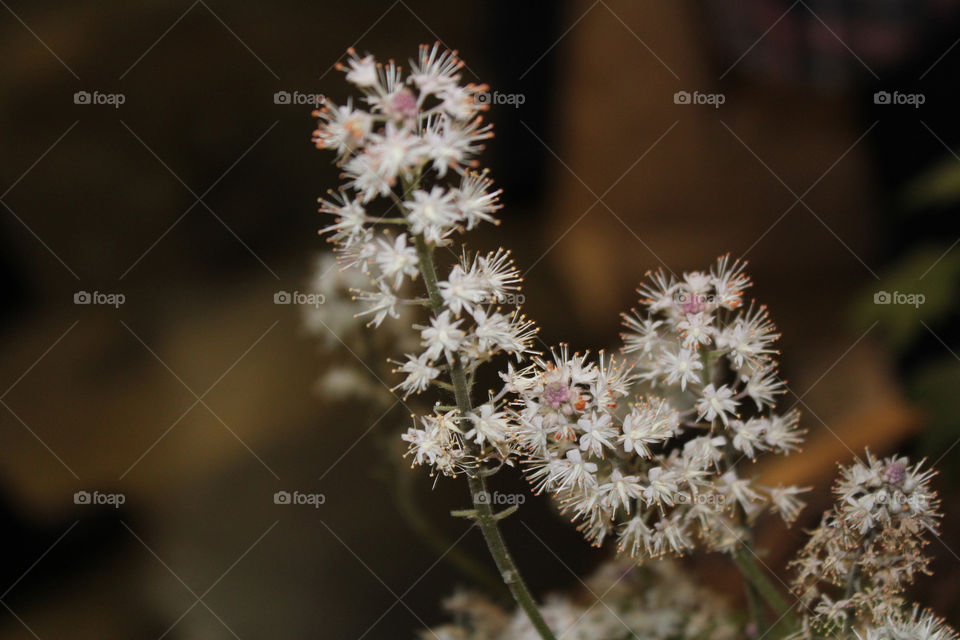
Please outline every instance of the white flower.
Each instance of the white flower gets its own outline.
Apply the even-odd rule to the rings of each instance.
[[[764,439],[767,445],[779,451],[786,453],[799,449],[802,442],[803,431],[798,428],[800,416],[799,411],[792,411],[786,415],[770,414],[765,426]]]
[[[459,189],[455,190],[456,198],[456,204],[461,216],[466,222],[466,229],[471,230],[482,221],[493,223],[498,222],[492,215],[502,207],[498,200],[502,190],[491,191],[492,180],[481,174],[473,172],[466,172],[463,176]]]
[[[728,356],[737,368],[742,368],[746,363],[761,369],[766,363],[764,359],[776,353],[771,347],[772,343],[779,338],[779,334],[774,333],[775,328],[768,318],[768,314],[765,307],[761,306],[755,310],[752,308],[743,315],[738,316],[734,324],[720,332],[717,338],[717,345],[721,348],[728,351]]]
[[[333,202],[321,199],[320,213],[332,215],[336,217],[335,223],[322,229],[320,233],[333,234],[329,241],[334,243],[341,242],[348,244],[365,237],[368,231],[365,225],[367,218],[365,208],[356,200],[348,200],[343,193],[335,193],[336,201]]]
[[[440,178],[445,177],[449,168],[457,168],[467,163],[469,159],[478,154],[483,148],[482,142],[492,137],[492,131],[489,125],[482,125],[479,118],[469,123],[456,122],[444,114],[436,114],[429,117],[422,136],[423,149],[427,157],[431,159],[431,166]]]
[[[346,80],[358,87],[363,88],[375,87],[378,83],[378,78],[376,68],[376,62],[371,54],[360,59],[355,52],[352,48],[347,50],[350,57],[348,63],[350,67],[346,74]],[[342,70],[344,67],[338,64],[338,68]]]
[[[637,477],[632,475],[624,476],[619,469],[614,469],[609,481],[599,487],[599,492],[608,507],[612,509],[622,508],[628,515],[631,511],[632,502],[641,495],[642,488]]]
[[[711,383],[702,389],[702,398],[697,402],[698,418],[710,422],[719,417],[723,424],[727,426],[730,416],[736,416],[737,403],[730,388],[724,385],[717,388]]]
[[[784,382],[779,379],[774,366],[770,365],[753,371],[746,382],[745,392],[754,402],[759,411],[766,407],[773,407],[776,403],[775,396],[782,394],[786,391]]]
[[[419,261],[414,247],[407,245],[407,234],[399,234],[392,245],[383,239],[378,239],[378,248],[375,259],[382,273],[385,278],[394,278],[393,289],[399,288],[404,276],[415,277],[419,271]]]
[[[477,349],[480,354],[489,354],[497,350],[501,350],[509,354],[521,354],[529,350],[531,340],[538,330],[531,321],[526,320],[523,316],[516,312],[509,318],[497,312],[488,312],[482,308],[478,307],[473,310],[473,315],[476,326],[473,333],[476,343]]]
[[[663,321],[649,318],[640,318],[624,315],[624,324],[631,330],[621,336],[624,342],[624,353],[631,353],[638,352],[642,355],[646,355],[652,352],[662,339],[658,332],[659,327],[663,325]]]
[[[720,489],[723,495],[735,499],[748,514],[754,510],[754,502],[761,500],[762,496],[751,486],[750,480],[739,477],[733,469],[723,474],[720,479]]]
[[[465,307],[468,311],[473,311],[474,305],[486,301],[489,294],[488,289],[480,279],[472,271],[467,274],[459,263],[453,267],[446,281],[442,281],[438,283],[441,295],[447,308],[458,316]]]
[[[507,430],[510,426],[506,413],[496,411],[494,405],[487,403],[478,407],[476,411],[468,415],[468,419],[474,424],[473,428],[465,434],[467,438],[473,438],[475,442],[481,446],[488,442],[494,447],[499,448],[503,446]]]
[[[434,186],[429,193],[418,189],[412,193],[413,200],[405,203],[411,224],[411,232],[415,234],[422,234],[427,241],[434,244],[441,244],[460,219],[454,202],[455,194],[438,186]]]
[[[362,202],[366,203],[375,196],[388,196],[396,183],[398,177],[409,177],[412,171],[422,160],[422,150],[419,138],[393,122],[387,122],[383,131],[369,134],[369,141],[362,152],[352,157],[344,166],[344,174],[352,179],[349,185],[360,194]]]
[[[655,400],[635,407],[624,419],[620,439],[623,443],[625,452],[635,451],[636,454],[644,458],[648,458],[652,455],[648,445],[662,442],[675,434],[678,427],[678,419],[676,411],[672,410],[665,400]]]
[[[401,438],[410,444],[407,455],[413,454],[415,465],[429,464],[447,475],[456,475],[459,471],[469,469],[473,466],[473,462],[463,447],[462,433],[459,427],[459,416],[455,410],[447,413],[421,417],[422,428],[411,427]]]
[[[643,489],[642,493],[644,499],[648,505],[657,504],[674,505],[679,489],[676,476],[673,472],[667,470],[662,467],[654,467],[647,473],[648,484]]]
[[[426,45],[420,45],[418,59],[410,61],[411,72],[409,80],[425,94],[436,93],[459,83],[460,78],[459,71],[463,66],[463,62],[458,59],[455,52],[449,51],[441,51],[435,43],[432,48]]]
[[[884,624],[867,628],[865,636],[859,636],[864,640],[958,640],[960,636],[940,618],[929,611],[921,611],[916,606],[912,614],[901,617],[890,615]]]
[[[403,372],[408,374],[406,379],[396,388],[400,388],[404,392],[404,397],[425,391],[433,380],[439,375],[440,370],[432,365],[426,352],[418,356],[407,354],[407,361],[401,365],[397,371]]]
[[[660,364],[666,374],[665,383],[670,384],[680,383],[681,390],[685,390],[688,383],[700,384],[701,380],[700,375],[696,372],[703,369],[703,364],[695,351],[685,348],[681,348],[675,352],[666,350],[660,355]]]
[[[461,268],[467,271],[471,280],[475,281],[486,294],[485,301],[500,304],[505,303],[509,294],[519,291],[522,278],[515,266],[510,256],[510,252],[502,249],[483,255],[476,254],[468,266],[465,257]]]
[[[373,123],[373,117],[366,111],[354,108],[349,100],[345,105],[339,106],[324,97],[321,107],[315,112],[322,123],[313,134],[313,142],[318,149],[334,149],[340,157],[357,149],[363,145],[371,131]]]
[[[752,459],[756,458],[756,452],[767,449],[768,445],[764,440],[764,436],[769,430],[770,423],[769,419],[753,417],[746,421],[735,420],[729,423],[729,427],[735,433],[732,443],[734,447]]]
[[[435,361],[443,352],[449,361],[453,360],[453,353],[457,351],[465,338],[465,332],[457,328],[462,320],[451,321],[450,312],[446,310],[437,317],[431,318],[431,325],[421,329],[421,337],[423,344],[427,349],[426,354],[431,361]]]
[[[775,488],[769,489],[769,493],[773,507],[781,514],[784,521],[789,524],[796,520],[800,512],[805,505],[796,495],[810,491],[810,487],[802,488],[794,486],[785,486],[781,485]]]
[[[357,299],[369,304],[369,308],[357,314],[359,316],[363,316],[372,314],[374,316],[370,323],[371,327],[378,327],[388,315],[393,318],[399,318],[399,313],[397,310],[398,299],[394,294],[384,283],[379,282],[379,291],[375,292],[358,292]]]
[[[595,475],[598,467],[596,463],[584,461],[578,448],[573,448],[566,451],[564,464],[561,468],[557,477],[552,480],[556,484],[558,489],[563,489],[573,485],[581,488],[596,486],[597,482]]]
[[[441,101],[441,107],[448,115],[457,120],[468,120],[479,111],[487,106],[479,103],[475,100],[475,94],[485,91],[486,86],[471,85],[461,86],[451,84],[439,90],[437,94]]]
[[[581,417],[576,424],[584,432],[580,437],[580,450],[588,451],[597,457],[603,457],[604,448],[613,448],[611,440],[617,433],[611,425],[611,416],[605,413],[599,415],[594,411],[588,416]]]
[[[750,279],[742,272],[747,264],[738,260],[731,263],[729,254],[720,258],[710,272],[715,291],[716,305],[728,309],[734,309],[740,306],[743,291],[752,285]]]
[[[700,346],[709,344],[712,339],[713,330],[711,325],[714,316],[704,313],[687,314],[677,325],[677,326],[683,336],[683,346],[689,349],[695,349]]]

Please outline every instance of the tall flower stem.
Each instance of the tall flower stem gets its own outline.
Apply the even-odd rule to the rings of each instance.
[[[779,616],[779,623],[774,626],[779,626],[783,623],[794,630],[800,626],[792,607],[769,578],[763,568],[759,565],[753,552],[745,543],[733,553],[733,559],[744,578],[756,592]]]
[[[486,543],[504,583],[510,591],[518,605],[524,611],[543,640],[555,640],[555,636],[544,620],[534,599],[523,579],[512,557],[500,531],[496,517],[489,503],[486,482],[482,475],[467,476],[475,513],[475,520],[482,532]],[[443,301],[439,288],[433,258],[433,249],[420,234],[415,239],[420,268],[433,311],[438,314],[443,311]],[[462,417],[468,415],[473,409],[463,364],[455,358],[450,365],[450,376],[458,409]]]

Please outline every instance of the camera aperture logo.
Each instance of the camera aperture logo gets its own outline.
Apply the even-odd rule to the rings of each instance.
[[[96,291],[91,292],[83,291],[79,291],[74,294],[74,304],[81,305],[100,305],[111,306],[118,308],[125,303],[125,295],[121,293],[108,293]]]
[[[79,505],[88,505],[99,506],[106,505],[118,508],[126,502],[126,496],[122,493],[105,493],[96,490],[92,492],[82,490],[74,493],[73,498],[74,504]]]
[[[689,92],[682,90],[676,92],[673,97],[674,103],[678,105],[706,105],[718,108],[726,102],[725,94],[721,93],[705,93],[698,91]]]
[[[879,291],[874,294],[874,304],[881,305],[888,305],[892,304],[913,306],[916,308],[925,303],[925,295],[921,293],[905,293],[897,291],[891,292],[883,291]]]
[[[311,506],[316,509],[325,503],[325,494],[321,493],[305,493],[298,491],[289,492],[280,490],[274,493],[273,500],[274,504],[281,505]]]
[[[503,93],[495,91],[493,92],[480,92],[475,95],[475,103],[483,105],[508,105],[517,108],[525,103],[525,95],[521,93]]]
[[[897,91],[890,92],[888,91],[878,91],[874,93],[873,100],[875,105],[903,105],[918,108],[925,103],[926,99],[924,93],[905,93]]]
[[[298,91],[288,91],[282,90],[273,93],[273,102],[277,105],[311,105],[315,106],[319,104],[322,98],[322,94],[306,93]]]
[[[81,90],[74,93],[73,100],[74,104],[79,105],[106,105],[118,108],[125,103],[126,99],[125,94],[121,93],[106,93],[98,91],[88,92],[90,91]]]
[[[320,293],[307,293],[296,291],[291,292],[285,291],[278,291],[274,293],[274,304],[283,305],[288,305],[292,304],[313,306],[318,308],[325,303],[325,295]]]

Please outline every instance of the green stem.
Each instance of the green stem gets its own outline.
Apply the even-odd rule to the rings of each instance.
[[[768,622],[756,587],[750,582],[744,581],[744,590],[748,606],[748,610],[756,628],[755,633],[755,637],[764,637],[768,629]]]
[[[544,620],[507,547],[492,509],[487,498],[487,486],[483,476],[479,474],[467,477],[476,516],[475,518],[504,583],[510,591],[518,605],[524,611],[543,640],[555,640],[555,636]],[[421,272],[435,313],[440,314],[444,307],[433,262],[432,249],[420,234],[415,239]],[[462,417],[468,415],[473,409],[464,369],[458,358],[450,364],[450,375],[458,408]]]
[[[462,552],[453,545],[451,540],[438,531],[434,525],[420,508],[416,500],[412,484],[413,475],[407,472],[406,466],[397,465],[396,489],[399,508],[408,523],[430,547],[444,556],[447,561],[476,583],[481,584],[493,594],[506,597],[507,593],[498,576],[471,556]]]
[[[799,622],[792,607],[769,578],[763,568],[759,565],[753,552],[747,545],[743,544],[733,554],[734,561],[746,581],[755,589],[757,594],[779,615],[782,622],[794,629],[799,628]]]

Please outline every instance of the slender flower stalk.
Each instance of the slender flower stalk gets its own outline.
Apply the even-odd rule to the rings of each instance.
[[[518,311],[502,313],[504,295],[519,288],[520,278],[506,252],[468,256],[465,252],[444,280],[438,276],[434,250],[451,244],[451,236],[471,229],[481,222],[495,222],[499,194],[485,174],[475,171],[475,156],[492,133],[479,114],[486,107],[475,97],[487,87],[459,82],[462,63],[453,52],[443,52],[436,46],[421,48],[408,79],[393,61],[380,65],[370,56],[361,57],[351,50],[344,70],[348,81],[363,92],[368,111],[350,101],[341,106],[324,97],[316,114],[321,123],[312,136],[317,147],[335,151],[347,185],[321,203],[321,212],[335,216],[335,222],[322,230],[335,245],[341,267],[366,273],[374,287],[355,291],[355,298],[363,302],[372,327],[400,317],[400,308],[422,304],[431,312],[427,323],[414,325],[420,332],[422,353],[407,353],[397,370],[408,375],[397,387],[406,397],[435,388],[454,393],[455,407],[437,405],[404,435],[415,464],[426,464],[446,475],[466,475],[474,507],[468,514],[480,527],[502,579],[543,640],[554,639],[507,548],[496,521],[507,514],[496,514],[486,499],[485,465],[503,447],[499,439],[502,412],[488,403],[474,410],[470,387],[477,368],[500,352],[522,358],[536,330]],[[422,277],[427,299],[408,296],[411,281]],[[368,209],[381,198],[393,204],[378,216]]]
[[[544,640],[553,640],[554,636],[540,612],[536,602],[525,583],[508,549],[497,524],[497,519],[488,500],[482,498],[488,495],[485,478],[482,474],[468,475],[468,483],[476,515],[475,519],[483,534],[484,538],[504,581],[520,608],[526,613],[534,627]],[[417,236],[416,245],[425,284],[435,313],[441,313],[443,308],[443,300],[438,287],[432,253],[432,249],[421,236]],[[458,409],[462,415],[470,415],[473,411],[470,394],[462,364],[458,362],[451,367],[450,373]]]

